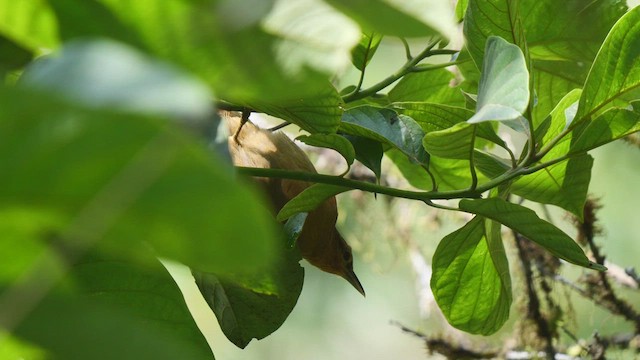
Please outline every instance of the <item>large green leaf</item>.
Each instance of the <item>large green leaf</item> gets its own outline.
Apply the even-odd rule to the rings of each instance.
[[[451,325],[462,330],[476,334],[489,335],[496,332],[508,318],[512,298],[510,278],[507,261],[500,236],[499,225],[490,225],[491,221],[479,216],[473,219],[463,227],[442,239],[433,256],[431,286],[435,298],[441,310]]]
[[[470,54],[479,69],[484,67],[485,48],[485,44],[490,36],[497,36],[521,47],[526,46],[523,33],[522,25],[520,21],[520,15],[518,12],[518,0],[469,0],[465,14],[464,29],[464,34],[467,41],[466,46]]]
[[[569,236],[553,225],[539,218],[535,212],[525,207],[502,200],[498,198],[468,200],[464,199],[460,201],[459,206],[461,210],[480,215],[496,221],[508,227],[540,245],[554,255],[571,263],[591,269],[602,270],[606,269],[601,265],[591,262],[586,256],[580,247]]]
[[[455,27],[453,11],[449,4],[436,0],[419,0],[415,1],[393,0],[372,0],[368,1],[356,0],[329,0],[328,2],[348,15],[359,23],[365,32],[375,31],[381,34],[404,37],[421,37],[439,35],[449,38],[455,33]]]
[[[519,10],[526,33],[529,52],[532,59],[534,88],[536,92],[536,105],[533,110],[533,120],[536,127],[556,105],[565,94],[574,89],[582,87],[592,62],[595,57],[599,47],[616,20],[626,12],[626,0],[606,0],[587,2],[580,0],[557,1],[553,0],[542,0],[540,1],[519,1]]]
[[[617,21],[602,45],[595,59],[585,83],[576,116],[577,121],[587,120],[600,109],[622,95],[640,87],[640,7],[635,7]]]
[[[49,3],[45,0],[20,1],[8,0],[0,0],[0,34],[20,46],[33,52],[54,49],[58,44],[58,35],[56,21],[54,14]]]
[[[402,77],[400,81],[389,91],[388,95],[390,102],[423,102],[445,104],[452,106],[464,106],[464,99],[459,89],[450,85],[454,78],[454,74],[444,69],[435,69],[431,70],[414,73],[410,73]]]
[[[556,205],[574,214],[579,218],[582,218],[584,205],[586,201],[591,176],[591,172],[593,164],[593,158],[589,155],[585,155],[574,158],[555,164],[531,174],[523,176],[517,180],[510,186],[513,193],[530,200],[542,203]]]
[[[275,227],[269,213],[255,200],[259,198],[233,178],[230,171],[202,144],[184,135],[181,130],[157,119],[104,111],[82,109],[37,93],[13,90],[0,90],[0,172],[13,175],[0,178],[0,196],[4,207],[52,211],[64,223],[61,230],[72,246],[86,247],[96,244],[102,248],[136,257],[131,245],[142,241],[150,243],[159,255],[185,263],[198,269],[221,272],[265,266],[271,263],[276,242]]]
[[[295,306],[302,289],[304,274],[304,269],[299,265],[300,255],[294,250],[286,249],[282,243],[282,255],[279,262],[270,270],[257,273],[241,273],[230,275],[220,276],[204,273],[194,273],[196,283],[209,306],[215,314],[222,330],[229,340],[239,347],[244,349],[253,338],[260,340],[274,332],[281,326]]]
[[[568,0],[562,1],[546,0],[538,1],[518,1],[519,11],[525,29],[529,51],[532,58],[544,60],[566,60],[574,63],[591,61],[612,25],[626,10],[626,0],[604,0],[587,2],[580,0]]]
[[[520,48],[499,37],[493,36],[487,38],[485,54],[486,60],[483,64],[482,76],[480,80],[478,97],[475,115],[467,121],[471,123],[476,123],[495,120],[504,122],[508,125],[515,121],[522,121],[522,115],[529,103],[529,76],[524,56]],[[527,129],[524,125],[519,125]]]
[[[4,238],[0,243],[0,261],[4,264],[0,271],[0,295],[3,299],[3,306],[0,310],[0,324],[26,343],[40,346],[38,353],[47,353],[47,358],[138,359],[142,358],[173,359],[183,356],[196,359],[212,359],[211,350],[196,325],[174,280],[147,248],[144,265],[131,263],[123,259],[126,255],[110,256],[79,252],[66,246],[57,232],[60,222],[53,212],[3,207],[0,228]],[[26,353],[24,348],[13,350],[24,357]],[[131,244],[130,251],[143,244]]]

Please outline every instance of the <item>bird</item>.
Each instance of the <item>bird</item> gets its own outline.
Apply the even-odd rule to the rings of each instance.
[[[220,116],[227,124],[229,130],[228,145],[232,161],[235,166],[261,168],[269,168],[318,173],[308,157],[287,135],[280,131],[271,131],[258,127],[238,112],[220,111]],[[296,243],[302,257],[314,266],[325,272],[337,275],[343,278],[365,297],[365,291],[353,269],[353,259],[352,250],[336,228],[338,214],[335,196],[321,203],[315,210],[309,212]],[[253,179],[266,194],[275,215],[290,200],[313,184],[303,181],[276,178],[254,177]]]

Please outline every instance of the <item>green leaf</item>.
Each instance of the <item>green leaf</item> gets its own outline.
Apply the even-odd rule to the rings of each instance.
[[[485,231],[485,223],[492,223],[479,216],[473,219],[463,227],[442,239],[433,256],[431,286],[435,298],[441,310],[451,325],[459,329],[476,334],[489,335],[495,333],[508,319],[510,305],[512,301],[510,280],[507,261],[499,234],[499,226],[491,225]]]
[[[635,7],[617,21],[602,45],[595,59],[585,83],[576,116],[577,121],[586,120],[604,106],[625,93],[640,87],[640,7]]]
[[[11,217],[19,222],[0,221],[0,229],[14,236],[5,239],[15,247],[10,251],[3,251],[0,257],[2,264],[23,264],[21,277],[13,274],[14,267],[8,274],[4,265],[0,273],[0,293],[6,295],[10,292],[17,303],[0,310],[2,322],[15,320],[13,327],[14,335],[29,343],[38,345],[50,358],[73,359],[79,356],[94,359],[174,359],[184,356],[195,359],[212,359],[211,350],[188,310],[181,292],[170,275],[146,247],[145,265],[135,264],[122,260],[122,256],[107,256],[91,253],[87,255],[67,248],[55,232],[44,233],[35,226],[23,226],[33,212],[13,213]],[[18,318],[8,316],[7,312],[18,314]],[[16,283],[12,279],[24,279]],[[22,261],[15,261],[17,255]],[[67,262],[61,266],[62,259]]]
[[[0,331],[0,358],[5,359],[20,359],[43,360],[47,359],[46,351],[45,350],[18,338],[3,330],[4,331]]]
[[[425,133],[447,129],[457,124],[464,122],[473,116],[473,111],[460,107],[446,105],[421,102],[401,102],[393,104],[395,108],[414,119],[422,128]],[[497,135],[490,123],[481,123],[477,125],[477,136],[494,143],[504,148],[506,145],[502,139]]]
[[[44,0],[36,0],[25,2],[18,2],[11,0],[0,0],[0,34],[20,46],[33,52],[40,52],[43,50],[53,50],[58,44],[58,34],[55,16],[48,2]]]
[[[382,143],[360,136],[344,135],[351,143],[355,149],[356,159],[373,172],[378,180],[381,176],[381,162],[383,154]]]
[[[569,152],[572,153],[578,153],[590,150],[638,131],[640,131],[640,111],[631,111],[624,109],[613,108],[608,110],[594,120],[585,122],[583,126],[579,127],[574,130],[573,138]]]
[[[616,20],[626,12],[626,0],[606,0],[591,2],[576,0],[559,1],[551,0],[532,1],[518,1],[519,8],[524,28],[526,29],[528,50],[532,59],[534,88],[537,96],[537,104],[533,110],[533,120],[536,127],[549,113],[566,93],[576,88],[582,88],[590,66],[601,44]],[[564,21],[547,21],[550,17]]]
[[[397,102],[392,105],[404,114],[409,116],[415,120],[422,128],[426,133],[448,129],[454,125],[464,122],[473,116],[474,112],[465,108],[441,104],[437,104],[426,102]]]
[[[626,0],[604,0],[592,2],[587,2],[580,0],[567,0],[563,1],[547,0],[541,0],[536,2],[520,1],[518,3],[523,25],[526,30],[528,47],[532,58],[544,60],[566,60],[576,65],[580,62],[590,63],[595,56],[606,35],[617,19],[627,11]],[[547,21],[552,16],[556,19],[563,19],[563,21]]]
[[[533,60],[533,77],[536,100],[536,104],[533,109],[533,114],[534,128],[537,129],[540,124],[558,104],[566,94],[570,93],[574,89],[582,87],[586,78],[587,72],[587,66],[583,63],[575,63],[567,61],[553,61]]]
[[[536,129],[536,142],[540,148],[541,147],[547,144],[567,129],[570,124],[574,120],[576,107],[581,95],[581,89],[574,89],[565,95],[558,103],[545,120],[548,123]],[[554,149],[554,157],[565,154],[568,147],[564,146],[560,151],[559,147]]]
[[[106,251],[128,254],[135,259],[138,255],[131,246],[141,241],[148,242],[160,256],[179,261],[199,269],[222,272],[265,266],[271,263],[276,242],[276,229],[271,216],[257,201],[258,197],[233,178],[232,173],[198,140],[185,136],[180,129],[160,119],[109,112],[83,109],[33,92],[0,89],[0,173],[13,174],[0,180],[0,196],[5,206],[53,211],[63,223],[63,232],[70,234],[69,244],[83,246],[96,243]]]
[[[308,145],[333,149],[342,155],[346,161],[349,168],[352,165],[355,159],[356,154],[354,148],[349,140],[342,136],[335,134],[314,134],[310,135],[303,135],[296,138],[298,140]]]
[[[490,36],[497,36],[523,47],[526,43],[521,22],[518,11],[518,0],[469,0],[465,14],[464,29],[464,34],[467,41],[466,46],[472,58],[479,69],[486,66],[484,59],[487,55],[485,51],[485,44]]]
[[[529,102],[529,76],[524,56],[519,48],[501,38],[493,36],[488,38],[485,53],[486,60],[483,65],[482,76],[480,80],[476,114],[467,121],[471,123],[477,123],[485,121],[511,121],[521,119],[522,114],[526,109]]]
[[[554,255],[571,263],[591,269],[602,270],[607,270],[603,266],[592,262],[588,259],[582,250],[569,236],[553,225],[539,218],[535,212],[525,207],[504,201],[504,200],[496,198],[491,198],[487,199],[482,199],[470,200],[464,199],[460,201],[459,206],[461,210],[483,216],[496,221],[508,227],[540,245]]]
[[[450,86],[455,76],[451,72],[441,68],[414,73],[410,73],[402,77],[400,81],[389,91],[388,95],[391,102],[422,102],[446,104],[450,106],[464,106],[464,100],[458,88]]]
[[[579,218],[582,218],[584,205],[586,201],[593,163],[593,158],[587,154],[579,157],[573,158],[550,166],[535,173],[523,176],[514,182],[511,187],[513,193],[526,199],[542,203],[556,205],[574,214]]]
[[[375,54],[380,43],[383,37],[382,35],[375,32],[369,33],[363,33],[360,41],[357,46],[353,48],[351,52],[352,58],[352,63],[358,70],[363,71],[369,63]]]
[[[444,130],[427,133],[424,138],[423,143],[426,150],[433,156],[438,156],[443,158],[458,159],[464,159],[469,160],[472,153],[473,143],[475,132],[474,126],[467,123],[459,123],[450,128]]]
[[[532,174],[526,175],[516,180],[512,185],[512,191],[516,194],[530,200],[559,206],[580,218],[583,216],[583,208],[586,200],[591,174],[593,159],[585,155],[555,164]],[[561,134],[570,124],[574,119],[577,102],[580,97],[581,91],[577,89],[568,93],[558,104],[545,121],[536,131],[536,142],[542,147]],[[543,158],[540,163],[567,156],[573,134],[569,134],[561,139]]]
[[[224,276],[194,272],[196,283],[206,301],[215,314],[222,330],[228,339],[240,348],[244,348],[253,339],[262,339],[275,331],[281,326],[293,309],[301,292],[304,278],[304,269],[299,265],[300,255],[290,250],[285,250],[283,245],[281,260],[272,270],[255,273],[241,273]]]
[[[341,126],[341,130],[348,134],[369,138],[399,149],[414,162],[425,165],[428,164],[429,158],[422,145],[422,141],[424,134],[421,128],[414,120],[407,116],[403,115],[397,115],[394,111],[387,109],[376,108],[368,106],[363,106],[348,110],[343,114]]]
[[[399,0],[373,0],[369,1],[351,0],[328,0],[329,3],[342,11],[361,25],[365,32],[373,31],[385,35],[404,37],[421,37],[439,35],[449,38],[455,33],[454,17],[450,5],[437,0],[421,0],[408,2]]]
[[[70,299],[65,297],[57,298],[50,297],[45,301],[40,302],[15,331],[16,335],[31,342],[36,343],[48,350],[49,358],[73,359],[83,357],[99,360],[121,359],[125,360],[144,359],[173,359],[185,357],[192,359],[212,359],[212,352],[193,346],[191,342],[182,341],[170,332],[158,330],[154,323],[136,318],[128,312],[105,306],[96,305],[87,299],[75,298]]]
[[[342,99],[336,89],[327,81],[321,90],[311,96],[304,98],[299,98],[289,101],[282,101],[278,103],[268,103],[261,101],[255,101],[247,104],[252,108],[295,124],[312,134],[317,133],[335,133],[340,125],[340,120],[343,113],[342,107],[343,103]]]
[[[323,184],[318,183],[311,186],[306,189],[289,201],[285,205],[280,211],[277,216],[277,221],[284,221],[297,214],[303,212],[309,212],[316,209],[320,204],[331,197],[346,191],[350,191],[350,188],[340,186]]]

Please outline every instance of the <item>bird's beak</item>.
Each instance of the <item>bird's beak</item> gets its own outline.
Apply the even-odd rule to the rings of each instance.
[[[346,280],[359,292],[364,296],[366,297],[365,291],[364,290],[360,282],[355,273],[352,269],[350,269],[346,271],[346,272],[342,277]]]

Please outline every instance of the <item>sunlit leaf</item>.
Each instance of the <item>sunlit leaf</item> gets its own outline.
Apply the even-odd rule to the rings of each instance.
[[[59,41],[55,16],[48,1],[42,0],[24,1],[4,0],[0,0],[0,34],[20,46],[33,52],[38,52],[44,50],[52,50],[57,46]]]
[[[595,59],[585,83],[576,117],[577,121],[587,120],[593,114],[616,98],[628,92],[640,87],[640,7],[635,7],[619,19],[613,27],[601,47]]]

